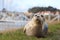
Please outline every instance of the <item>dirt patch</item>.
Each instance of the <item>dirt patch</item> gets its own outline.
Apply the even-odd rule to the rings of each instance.
[[[53,22],[46,22],[49,24],[60,24],[60,21],[55,21]]]

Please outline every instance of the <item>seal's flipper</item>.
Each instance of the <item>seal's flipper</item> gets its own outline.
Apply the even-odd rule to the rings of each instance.
[[[26,30],[25,27],[23,31],[25,34]]]

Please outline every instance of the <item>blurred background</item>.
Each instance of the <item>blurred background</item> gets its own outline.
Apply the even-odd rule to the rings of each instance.
[[[16,27],[19,28],[21,26],[25,26],[26,23],[32,19],[33,15],[37,14],[41,15],[45,15],[44,16],[46,20],[46,22],[50,23],[54,22],[52,23],[59,22],[60,22],[60,0],[0,0],[0,27],[1,25],[0,29],[2,30],[3,29],[16,28]],[[4,26],[5,26],[5,27],[4,28]],[[15,27],[12,27],[13,26]]]

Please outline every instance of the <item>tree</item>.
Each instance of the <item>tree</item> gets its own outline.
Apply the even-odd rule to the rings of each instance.
[[[58,9],[50,6],[47,7],[48,11],[49,11],[53,12],[57,10]]]
[[[32,8],[31,8],[27,11],[29,12],[36,13],[40,11],[40,7],[34,7]]]
[[[2,12],[5,12],[8,11],[4,8],[3,7]]]
[[[34,7],[29,9],[28,12],[36,13],[44,11],[48,11],[53,12],[57,11],[58,9],[51,6],[47,6],[49,7]]]

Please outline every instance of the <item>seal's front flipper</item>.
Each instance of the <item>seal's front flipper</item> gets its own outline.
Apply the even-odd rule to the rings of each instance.
[[[26,30],[25,27],[23,31],[25,34]]]

